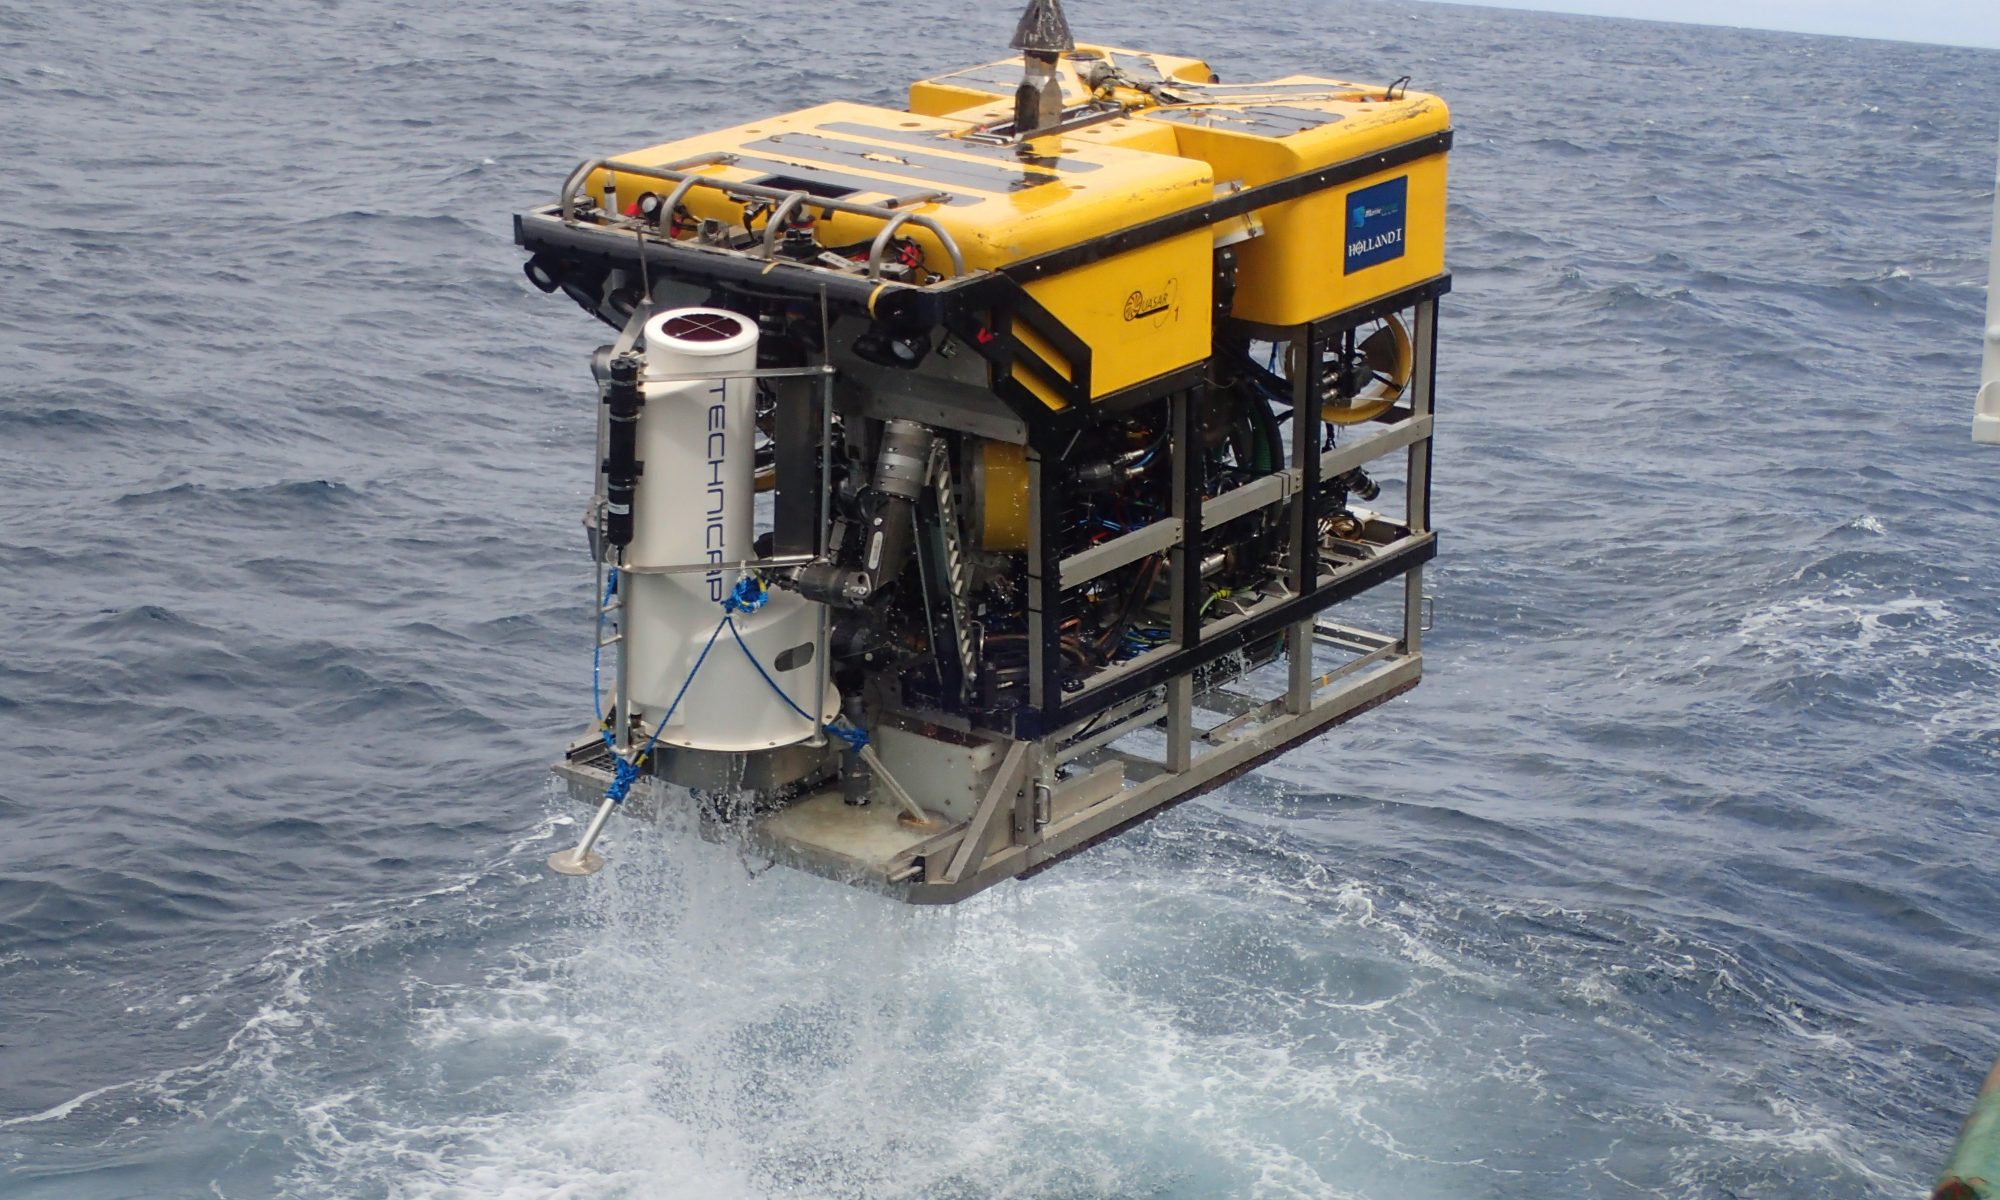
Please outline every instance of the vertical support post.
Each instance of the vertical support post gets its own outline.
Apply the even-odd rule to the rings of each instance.
[[[616,669],[613,726],[613,750],[620,757],[629,760],[634,750],[629,683],[630,666],[629,617],[628,597],[633,577],[621,571],[626,564],[624,547],[613,549],[614,567],[621,569],[616,586],[618,660]]]
[[[1984,444],[2000,444],[2000,178],[1996,178],[1996,185],[1993,244],[1990,253],[1989,280],[1981,384],[1976,400],[1973,424],[1973,441]]]
[[[823,387],[817,387],[809,377],[774,381],[778,394],[773,431],[775,482],[772,555],[782,557],[812,555],[818,553],[826,525],[820,514],[825,502],[824,472],[814,460],[824,461],[824,453],[814,453],[824,424],[819,412],[824,404]],[[813,523],[821,517],[817,532]]]
[[[613,545],[603,536],[607,482],[604,472],[610,446],[609,375],[601,380],[599,406],[596,491],[599,502],[599,552],[610,567],[621,570],[616,600],[618,662],[615,673],[612,725],[613,750],[622,757],[630,758],[635,744],[631,731],[629,672],[628,609],[626,603],[632,579],[621,571],[627,565],[623,547]],[[610,349],[610,354],[602,360],[607,365],[620,356],[640,348],[643,331],[654,312],[653,298],[649,295],[641,299]],[[643,393],[644,375],[642,367],[638,381]],[[596,601],[606,603],[600,590]]]
[[[1167,699],[1166,747],[1165,764],[1168,771],[1176,773],[1188,771],[1193,765],[1193,679],[1189,672],[1172,677],[1166,685]]]
[[[1170,560],[1173,572],[1173,640],[1182,650],[1198,645],[1201,639],[1199,613],[1204,598],[1199,567],[1206,552],[1202,515],[1205,486],[1205,455],[1202,437],[1208,386],[1203,382],[1171,399],[1170,418],[1172,443],[1174,447],[1172,514],[1181,521],[1181,536]]]
[[[830,317],[828,297],[823,287],[819,296],[822,327],[822,371],[818,406],[819,428],[820,474],[818,524],[813,541],[813,553],[821,560],[828,559],[831,549],[828,542],[832,513],[834,374],[831,362]],[[815,694],[813,714],[815,728],[811,744],[822,747],[826,741],[826,730],[819,723],[826,711],[831,669],[831,607],[821,603],[818,613],[815,654]]]
[[[1201,596],[1200,566],[1204,550],[1201,516],[1204,456],[1200,434],[1206,386],[1201,384],[1171,397],[1169,415],[1172,456],[1172,512],[1181,522],[1181,537],[1170,553],[1171,581],[1171,636],[1177,652],[1193,647],[1200,641],[1199,612]],[[1171,772],[1190,770],[1193,759],[1193,677],[1188,672],[1172,677],[1167,686],[1166,765]]]
[[[1433,298],[1420,302],[1416,309],[1413,336],[1413,367],[1410,391],[1412,418],[1431,416],[1435,413],[1436,322],[1438,301]],[[1433,434],[1410,444],[1408,451],[1408,526],[1414,532],[1424,532],[1430,528],[1431,475]]]
[[[1029,704],[1036,711],[1040,730],[1050,729],[1062,700],[1060,627],[1061,617],[1060,559],[1061,545],[1059,525],[1063,511],[1061,459],[1032,437],[1026,453],[1029,501],[1029,537],[1027,575],[1027,620]]]
[[[1322,410],[1325,403],[1323,361],[1330,333],[1317,322],[1303,326],[1294,344],[1298,350],[1292,382],[1293,467],[1299,472],[1300,488],[1293,506],[1292,545],[1294,564],[1293,588],[1300,596],[1318,588],[1319,546],[1318,509],[1323,428]]]
[[[828,296],[823,286],[818,297],[822,326],[822,362],[821,393],[819,406],[821,463],[820,480],[819,526],[815,552],[823,558],[830,552],[826,541],[831,523],[833,452],[832,422],[834,403],[834,373],[831,361],[830,313]]]
[[[1438,301],[1434,296],[1417,304],[1413,337],[1413,368],[1410,391],[1412,418],[1434,416]],[[1427,532],[1431,526],[1431,475],[1434,433],[1412,443],[1407,452],[1407,499],[1406,524],[1413,533]],[[1423,573],[1421,565],[1404,575],[1403,649],[1407,653],[1420,654],[1423,618]]]
[[[1423,566],[1417,565],[1404,574],[1404,589],[1402,651],[1408,654],[1420,654],[1423,629]]]
[[[1292,366],[1292,464],[1301,482],[1292,502],[1291,527],[1292,587],[1296,595],[1304,596],[1318,587],[1319,547],[1320,444],[1322,439],[1323,366],[1327,332],[1318,321],[1301,326],[1292,343],[1295,353]],[[1309,617],[1287,629],[1288,682],[1285,705],[1287,713],[1300,714],[1310,709],[1314,691],[1314,619]]]

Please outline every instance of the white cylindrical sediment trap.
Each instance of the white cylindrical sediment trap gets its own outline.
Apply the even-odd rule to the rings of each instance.
[[[755,664],[725,628],[696,673],[695,664],[716,629],[741,572],[722,565],[755,558],[755,383],[746,373],[755,369],[758,332],[754,319],[721,309],[681,308],[657,315],[645,325],[645,400],[637,426],[637,455],[642,465],[633,500],[633,540],[626,549],[624,642],[631,700],[648,731],[675,705],[658,738],[660,744],[734,753],[767,749],[806,740],[838,712],[838,699],[829,687],[818,722],[800,714],[813,708],[819,669],[818,606],[791,593],[773,590],[762,608],[733,618]],[[650,382],[685,375],[723,376],[675,382]]]
[[[754,517],[754,381],[746,376],[724,379],[644,384],[645,403],[637,427],[637,456],[644,465],[635,494],[633,540],[627,549],[628,561],[641,566],[740,561],[750,557]],[[759,332],[751,319],[721,309],[668,310],[644,325],[645,379],[753,371]],[[735,573],[721,569],[674,579],[676,586],[718,606],[735,582]]]

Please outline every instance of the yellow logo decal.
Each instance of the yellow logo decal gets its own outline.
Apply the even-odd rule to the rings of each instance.
[[[1175,314],[1178,295],[1178,278],[1170,278],[1157,290],[1134,290],[1127,297],[1123,306],[1123,319],[1128,323],[1150,318],[1155,327],[1160,327]]]

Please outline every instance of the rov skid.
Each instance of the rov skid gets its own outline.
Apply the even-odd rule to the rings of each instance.
[[[599,489],[586,523],[599,569],[599,644],[609,702],[555,770],[597,812],[583,844],[550,860],[559,870],[594,870],[593,843],[616,808],[687,805],[785,864],[936,904],[1037,869],[1237,775],[1418,683],[1424,566],[1436,553],[1429,512],[1438,300],[1450,287],[1442,259],[1449,113],[1434,95],[1310,76],[1224,85],[1201,60],[1074,43],[1053,0],[1035,0],[1014,39],[1017,57],[915,83],[906,112],[837,102],[581,164],[549,205],[516,218],[532,282],[566,294],[619,332],[597,355]]]

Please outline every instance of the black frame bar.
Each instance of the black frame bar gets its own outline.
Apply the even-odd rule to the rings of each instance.
[[[1101,402],[1076,411],[1028,413],[1032,536],[1027,557],[1030,676],[1028,705],[1002,717],[1002,730],[1018,738],[1039,738],[1189,674],[1253,643],[1307,625],[1306,643],[1289,649],[1310,661],[1309,623],[1323,610],[1422,567],[1436,556],[1436,533],[1430,529],[1431,438],[1427,435],[1408,447],[1412,460],[1424,462],[1423,495],[1411,512],[1423,514],[1417,528],[1407,530],[1397,549],[1323,580],[1317,509],[1326,481],[1321,478],[1325,351],[1344,333],[1376,319],[1415,308],[1422,337],[1414,352],[1428,356],[1429,369],[1420,376],[1430,394],[1412,401],[1425,414],[1434,409],[1437,307],[1450,285],[1449,276],[1440,276],[1405,290],[1296,326],[1260,331],[1293,347],[1292,463],[1299,486],[1292,496],[1287,542],[1289,599],[1234,626],[1206,637],[1201,630],[1198,577],[1202,558],[1211,551],[1201,520],[1204,486],[1200,433],[1207,396],[1206,367],[1150,381],[1111,407]],[[1061,517],[1069,505],[1067,458],[1081,426],[1120,419],[1141,403],[1160,400],[1164,391],[1176,450],[1173,514],[1182,522],[1180,538],[1170,551],[1177,584],[1173,601],[1182,636],[1170,648],[1152,651],[1145,662],[1110,680],[1064,692],[1061,635]],[[1381,419],[1410,416],[1410,410],[1398,408]]]

